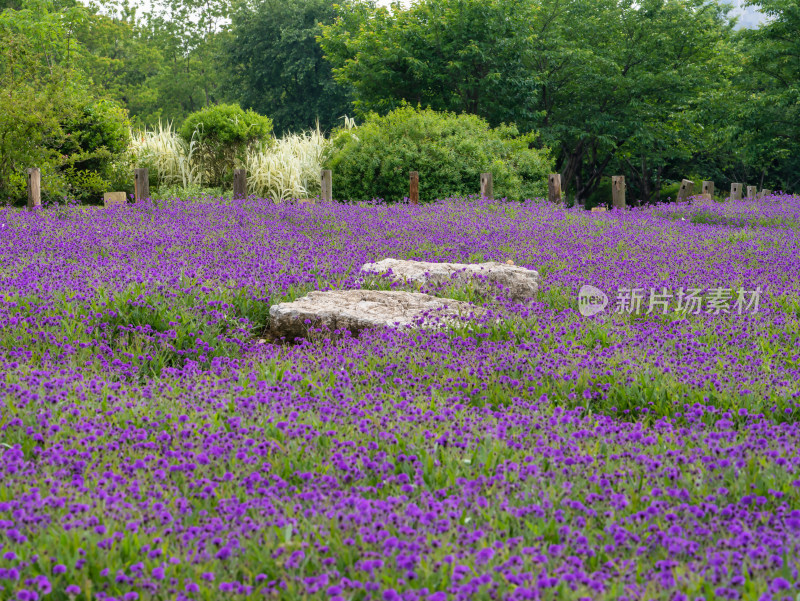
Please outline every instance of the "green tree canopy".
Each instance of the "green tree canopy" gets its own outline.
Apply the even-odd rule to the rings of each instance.
[[[38,167],[42,170],[44,196],[57,198],[66,193],[86,200],[109,184],[111,164],[125,147],[128,133],[126,111],[114,103],[96,98],[83,72],[74,66],[83,48],[76,37],[77,28],[86,20],[89,11],[81,5],[40,0],[22,0],[19,9],[7,8],[0,15],[0,158],[0,193],[6,200],[19,201],[23,199],[26,180],[25,168]]]
[[[734,125],[731,129],[737,148],[738,164],[756,171],[759,180],[769,187],[795,191],[800,183],[800,5],[794,0],[764,0],[757,3],[769,19],[756,30],[742,32],[743,51],[746,61],[742,70],[739,101],[734,112]]]
[[[279,134],[314,127],[318,120],[322,129],[331,129],[341,117],[351,111],[349,86],[337,84],[333,79],[330,64],[325,60],[316,38],[322,33],[321,24],[330,24],[343,11],[328,0],[264,0],[253,6],[247,5],[233,14],[231,32],[223,49],[231,71],[227,87],[228,94],[239,101],[241,105],[271,117]]]
[[[376,7],[372,1],[356,2],[331,25],[324,26],[320,42],[326,56],[332,63],[336,80],[355,89],[355,114],[362,116],[372,111],[385,113],[399,106],[405,101],[443,111],[464,112],[481,116],[494,125],[512,121],[530,130],[534,123],[536,80],[527,62],[530,54],[529,25],[536,12],[534,4],[528,0],[418,0],[409,9]]]

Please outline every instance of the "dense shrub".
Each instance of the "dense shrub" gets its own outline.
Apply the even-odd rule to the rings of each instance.
[[[180,128],[180,135],[189,144],[195,139],[197,144],[197,157],[203,166],[203,170],[206,176],[204,183],[210,186],[218,186],[232,177],[232,170],[235,164],[244,164],[247,149],[272,132],[272,121],[268,117],[260,115],[251,110],[244,110],[236,104],[222,104],[205,108],[189,115]]]
[[[65,177],[66,195],[83,202],[99,202],[104,192],[119,188],[121,157],[128,147],[130,134],[130,125],[126,110],[114,102],[101,99],[79,106],[76,111],[72,112],[62,125],[61,134],[53,146],[64,158],[60,169]]]
[[[388,201],[399,200],[408,194],[409,171],[415,170],[420,172],[420,198],[429,201],[450,196],[476,194],[480,188],[480,172],[493,172],[494,196],[515,199],[539,197],[546,194],[546,177],[552,165],[548,149],[534,148],[535,132],[521,136],[515,126],[501,126],[492,130],[486,121],[475,115],[449,113],[403,106],[384,116],[370,115],[360,128],[341,131],[334,139],[334,151],[326,166],[334,171],[334,196],[341,199],[360,200],[383,198]]]

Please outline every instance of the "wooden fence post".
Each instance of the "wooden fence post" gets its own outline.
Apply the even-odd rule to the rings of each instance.
[[[612,176],[612,205],[614,209],[621,209],[626,207],[626,202],[625,193],[626,189],[625,178],[624,176]]]
[[[138,168],[134,170],[134,201],[137,202],[150,197],[149,188],[149,173],[147,168]]]
[[[693,194],[694,186],[694,182],[690,180],[683,179],[680,186],[677,196],[677,201],[684,201],[688,198]]]
[[[332,202],[332,170],[321,170],[321,196],[323,202]]]
[[[555,204],[561,204],[561,198],[562,194],[561,185],[561,175],[556,173],[548,175],[548,202]]]
[[[758,198],[763,198],[770,195],[772,192],[772,190],[766,189],[762,189],[758,196]]]
[[[742,183],[732,183],[730,193],[730,200],[741,200],[742,196]]]
[[[246,169],[234,169],[233,188],[233,199],[244,199],[247,195],[247,184]]]
[[[708,200],[712,200],[714,195],[714,181],[703,181],[702,186],[702,193],[704,197]]]
[[[410,191],[409,196],[411,204],[418,204],[419,200],[419,173],[416,171],[410,171]]]
[[[757,187],[755,186],[747,186],[747,198],[753,199],[756,198],[757,192]]]
[[[28,210],[36,210],[41,208],[41,173],[39,168],[29,168],[27,171],[27,206]]]
[[[480,181],[481,197],[486,199],[493,200],[493,176],[491,172],[482,173],[480,177]]]

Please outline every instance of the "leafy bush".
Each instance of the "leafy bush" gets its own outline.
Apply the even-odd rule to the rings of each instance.
[[[213,186],[218,186],[232,178],[232,171],[235,165],[245,163],[246,152],[256,143],[270,134],[272,130],[272,122],[268,117],[260,115],[250,110],[245,111],[236,104],[222,104],[205,108],[189,115],[180,128],[180,135],[188,145],[196,138],[197,148],[197,155],[207,179],[204,183]]]
[[[516,127],[503,125],[493,130],[485,120],[477,116],[415,108],[406,105],[384,116],[370,115],[364,125],[355,130],[343,130],[334,137],[334,151],[326,166],[334,171],[334,196],[354,200],[368,200],[374,198],[398,200],[408,194],[409,171],[420,171],[420,198],[427,200],[479,193],[480,173],[493,172],[494,196],[512,199],[544,197],[547,188],[546,177],[551,168],[550,150],[533,148],[536,133],[520,135]]]
[[[89,201],[98,202],[102,197],[103,193],[110,190],[118,177],[116,170],[116,163],[128,147],[130,136],[130,125],[126,110],[112,101],[101,99],[79,106],[62,124],[60,135],[50,142],[51,147],[58,151],[63,158],[60,169],[65,177],[68,196],[83,202]]]
[[[218,187],[204,187],[193,183],[192,185],[184,186],[179,185],[159,188],[157,191],[151,194],[152,199],[156,201],[170,201],[174,199],[185,200],[212,199],[231,198],[232,192],[230,189],[224,190]]]

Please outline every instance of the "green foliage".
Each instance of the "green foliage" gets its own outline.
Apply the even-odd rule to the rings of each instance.
[[[325,26],[320,41],[326,56],[332,63],[336,80],[355,89],[355,113],[361,117],[372,111],[384,113],[400,106],[405,101],[439,110],[480,115],[495,126],[503,122],[514,122],[529,130],[535,120],[536,78],[529,62],[530,48],[530,24],[537,11],[534,3],[515,0],[419,0],[406,10],[377,8],[372,1],[355,2],[333,25]]]
[[[543,121],[539,128],[545,140],[560,151],[558,161],[568,189],[574,189],[579,198],[585,198],[600,186],[605,176],[625,173],[629,188],[628,197],[652,199],[671,165],[691,160],[705,133],[697,109],[705,103],[705,97],[726,81],[728,65],[739,58],[730,43],[731,28],[719,3],[702,0],[647,0],[637,3],[608,0],[580,0],[565,7],[557,0],[544,0],[534,26],[533,53],[541,84],[539,95]],[[685,173],[677,173],[671,179],[680,179]]]
[[[725,148],[729,149],[729,171],[733,171],[738,181],[748,181],[757,185],[774,189],[793,190],[800,184],[800,57],[800,8],[795,0],[765,0],[758,3],[761,11],[770,17],[758,30],[741,32],[741,50],[744,60],[734,93],[728,103],[723,105],[727,110]]]
[[[151,114],[159,115],[171,103],[156,83],[165,63],[165,59],[159,47],[143,29],[137,26],[132,12],[116,12],[115,17],[97,13],[88,15],[87,19],[78,26],[76,34],[81,43],[76,63],[91,82],[106,96],[115,100],[127,108],[134,122],[139,124],[150,119]],[[106,9],[112,8],[103,3]]]
[[[95,199],[116,179],[115,166],[127,146],[128,125],[126,111],[114,102],[95,98],[81,71],[70,65],[80,48],[74,37],[75,30],[85,19],[86,9],[68,4],[61,9],[51,3],[25,2],[20,10],[5,10],[0,17],[0,40],[3,50],[0,60],[0,195],[14,202],[25,202],[26,167],[39,167],[42,172],[42,190],[45,201],[67,195],[82,200]]]
[[[179,130],[181,137],[188,143],[197,135],[197,156],[207,176],[207,183],[212,186],[219,186],[231,175],[234,164],[243,164],[246,158],[246,151],[272,132],[272,121],[267,117],[258,114],[251,110],[246,111],[234,104],[221,104],[200,110],[188,116]]]
[[[323,130],[332,129],[342,115],[350,112],[350,94],[347,86],[338,85],[333,79],[330,64],[324,60],[321,48],[316,39],[322,32],[321,23],[330,24],[343,10],[327,0],[264,0],[254,5],[244,5],[232,17],[231,35],[226,40],[224,51],[231,70],[227,91],[244,106],[272,117],[277,133],[295,132],[315,127],[317,121]]]
[[[493,175],[495,196],[513,199],[532,198],[546,194],[546,176],[551,166],[548,150],[532,148],[535,134],[520,136],[514,126],[502,126],[493,130],[481,117],[402,106],[383,117],[373,114],[360,128],[340,132],[334,139],[334,153],[327,166],[336,173],[335,196],[352,200],[379,198],[398,200],[407,195],[410,170],[420,171],[420,198],[426,200],[479,193],[480,173],[491,171]]]
[[[49,143],[62,155],[61,170],[65,173],[69,196],[78,200],[100,202],[103,193],[111,188],[114,177],[112,164],[127,150],[130,127],[126,111],[112,101],[101,100],[88,103],[77,109],[62,125],[63,136]]]
[[[226,198],[230,198],[232,195],[229,189],[226,194],[222,188],[205,187],[200,185],[192,184],[187,186],[182,186],[178,185],[161,187],[151,195],[153,200],[160,201],[168,201],[176,199],[181,200],[191,200],[207,198],[215,199]]]

